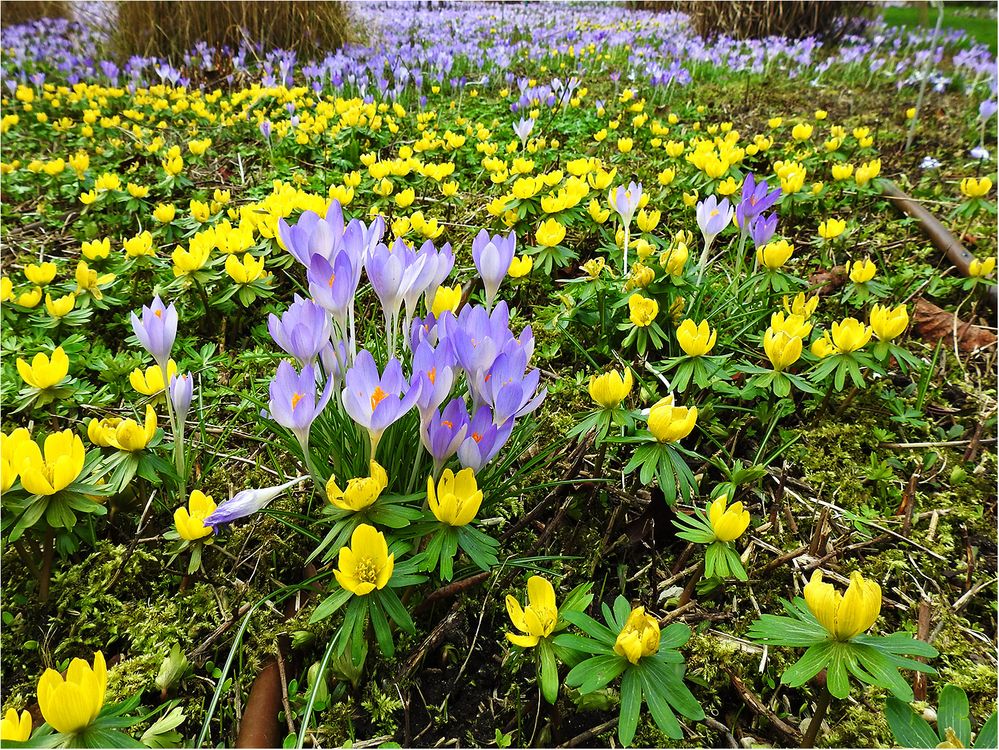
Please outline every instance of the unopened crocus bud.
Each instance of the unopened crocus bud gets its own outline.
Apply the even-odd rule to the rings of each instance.
[[[244,490],[238,493],[231,499],[221,504],[209,515],[203,521],[204,525],[216,527],[250,515],[262,509],[287,489],[307,479],[307,476],[301,476],[281,485],[270,487]]]
[[[193,397],[193,378],[190,372],[178,375],[171,376],[169,393],[178,424],[182,424],[186,419]]]

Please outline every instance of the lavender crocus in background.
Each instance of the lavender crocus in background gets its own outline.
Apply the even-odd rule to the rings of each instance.
[[[628,256],[630,240],[630,225],[642,199],[643,191],[641,183],[631,182],[626,189],[623,185],[611,189],[608,194],[608,202],[611,207],[620,217],[624,232],[623,253],[623,272],[628,274],[630,267],[628,261]]]
[[[705,199],[696,205],[696,216],[698,225],[702,233],[704,245],[699,264],[697,280],[699,284],[707,265],[711,247],[716,237],[732,220],[734,210],[726,197],[719,202],[714,194]]]
[[[273,340],[287,353],[293,356],[303,367],[313,364],[324,347],[329,344],[333,333],[329,316],[325,309],[311,300],[302,298],[296,294],[292,305],[279,317],[272,313],[268,319],[268,330]]]
[[[500,285],[507,274],[516,252],[516,234],[512,231],[505,237],[498,235],[491,235],[484,229],[478,233],[473,241],[472,248],[473,261],[482,280],[485,293],[486,310],[491,309]]]
[[[246,517],[261,510],[286,490],[307,479],[307,476],[301,476],[279,485],[265,488],[248,489],[238,492],[233,498],[220,504],[204,521],[205,526],[211,526],[216,529],[221,525],[230,523],[240,518]]]

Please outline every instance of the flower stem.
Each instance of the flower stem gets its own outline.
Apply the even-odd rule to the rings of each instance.
[[[817,735],[832,698],[827,685],[823,682],[823,686],[817,700],[815,710],[802,740],[801,748],[809,748],[813,747]]]
[[[47,602],[49,595],[51,573],[51,569],[54,555],[54,529],[50,526],[46,524],[46,528],[43,546],[43,555],[42,564],[38,578],[39,583],[38,596],[41,603]]]

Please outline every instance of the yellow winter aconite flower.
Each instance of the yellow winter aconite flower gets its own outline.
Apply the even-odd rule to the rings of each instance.
[[[52,495],[68,486],[78,478],[85,461],[85,450],[81,438],[70,429],[47,435],[44,442],[44,452],[33,440],[24,440],[16,444],[13,462],[21,479],[22,485],[29,493],[46,496]]]
[[[637,216],[637,223],[640,230],[644,232],[652,232],[659,224],[661,217],[661,212],[657,210],[649,210],[641,209]]]
[[[616,638],[614,652],[626,658],[632,664],[638,664],[642,657],[649,656],[657,653],[660,645],[660,629],[657,620],[646,613],[644,607],[640,606],[632,610],[628,617],[624,626]]]
[[[792,128],[792,138],[797,141],[804,141],[811,138],[814,128],[811,124],[799,123]]]
[[[326,485],[327,498],[331,504],[340,509],[352,512],[357,512],[371,505],[377,499],[387,486],[388,482],[387,473],[381,465],[372,460],[369,466],[370,477],[356,477],[348,480],[346,488],[342,490],[337,484],[335,476],[331,476]]]
[[[456,527],[465,526],[473,520],[481,505],[483,496],[477,485],[473,470],[467,467],[455,474],[449,469],[445,469],[435,490],[433,477],[428,477],[427,487],[428,503],[433,514],[441,523]]]
[[[50,294],[46,293],[45,298],[45,303],[46,309],[51,316],[55,318],[61,318],[68,314],[74,309],[76,296],[73,292],[62,297],[53,299]]]
[[[231,254],[226,258],[225,269],[228,275],[237,283],[243,285],[249,284],[266,276],[264,269],[264,257],[255,258],[247,252],[242,257]]]
[[[803,339],[808,336],[812,329],[812,324],[808,322],[807,318],[796,314],[785,315],[781,310],[772,314],[770,323],[771,327],[774,331],[782,331],[791,336],[795,336]]]
[[[126,189],[130,196],[134,198],[144,198],[148,196],[150,191],[149,187],[141,186],[131,182],[126,185]]]
[[[617,147],[620,153],[628,153],[632,150],[634,143],[633,139],[629,138],[619,138],[617,142]]]
[[[345,589],[359,596],[364,596],[375,590],[384,588],[391,577],[394,566],[394,554],[389,554],[385,535],[368,524],[360,524],[352,533],[350,545],[340,548],[338,559],[338,569],[333,570],[337,582]]]
[[[821,221],[818,227],[818,234],[824,239],[832,239],[842,234],[846,227],[846,221],[833,218]]]
[[[814,341],[810,347],[811,353],[820,358],[824,358],[836,353],[836,349],[832,342],[828,331],[824,331],[821,336]]]
[[[0,277],[0,302],[5,302],[11,300],[13,296],[13,284],[10,278],[6,276]]]
[[[971,261],[969,265],[969,275],[972,277],[983,278],[991,275],[995,268],[996,264],[996,257],[990,257],[983,261],[976,258]]]
[[[630,296],[628,301],[629,307],[629,318],[633,325],[637,327],[647,327],[653,322],[659,311],[659,306],[657,300],[646,298],[636,292]]]
[[[870,326],[877,338],[882,341],[889,341],[901,335],[909,323],[909,317],[904,302],[893,309],[876,304],[870,310]]]
[[[10,708],[6,713],[0,723],[0,741],[8,741],[23,742],[29,739],[32,729],[32,722],[30,714],[27,710],[22,711],[19,717],[17,710]]]
[[[678,327],[676,333],[677,340],[680,346],[687,355],[693,357],[707,355],[716,343],[717,331],[712,330],[706,319],[697,324],[691,319],[685,319]]]
[[[25,308],[34,308],[39,304],[42,298],[42,289],[39,287],[33,287],[30,291],[23,292],[12,299],[14,304]]]
[[[849,278],[855,283],[865,283],[873,279],[876,273],[877,269],[875,265],[868,257],[863,260],[855,262],[848,262],[846,268]]]
[[[515,645],[525,648],[535,647],[541,639],[553,634],[558,619],[558,611],[554,589],[551,583],[543,577],[534,575],[527,582],[528,604],[523,608],[518,600],[509,594],[506,598],[506,608],[512,624],[522,634],[506,633],[506,638]]]
[[[75,278],[77,285],[76,293],[87,293],[99,301],[104,297],[100,287],[110,283],[115,279],[115,274],[111,273],[103,274],[99,275],[96,270],[91,269],[85,261],[81,260],[78,263],[75,273]]]
[[[456,284],[452,287],[442,286],[438,288],[434,298],[431,310],[435,318],[439,318],[445,311],[449,311],[453,313],[457,310],[462,298],[463,292],[460,284]]]
[[[850,583],[844,595],[840,594],[832,584],[823,582],[821,570],[815,570],[809,582],[804,588],[804,598],[808,608],[833,639],[843,641],[848,640],[867,631],[877,619],[880,613],[882,599],[880,586],[875,582],[864,579],[860,572],[854,571],[851,575]]]
[[[126,239],[123,244],[123,248],[127,256],[131,258],[143,256],[151,256],[155,254],[153,246],[152,235],[148,230],[141,233],[131,238]]]
[[[872,179],[878,176],[881,170],[881,163],[880,159],[876,159],[866,162],[856,169],[855,175],[854,179],[859,186],[864,186]]]
[[[544,221],[538,228],[536,234],[536,239],[539,245],[547,247],[553,247],[559,244],[565,236],[566,230],[564,226],[553,218]]]
[[[789,243],[785,240],[781,239],[767,244],[757,249],[757,260],[759,264],[770,270],[777,270],[783,266],[790,258],[794,251],[794,245]]]
[[[819,300],[818,293],[809,298],[803,292],[799,292],[789,303],[787,296],[784,296],[782,301],[784,309],[788,315],[797,315],[805,319],[809,318],[814,313],[817,308]]]
[[[157,424],[157,420],[154,408],[151,404],[146,404],[145,421],[142,425],[130,418],[119,420],[112,419],[98,420],[92,419],[88,427],[88,435],[93,443],[102,447],[113,447],[124,452],[135,452],[146,448],[155,435]]]
[[[175,277],[187,276],[204,268],[211,253],[212,247],[205,243],[200,243],[192,241],[188,250],[178,245],[174,250],[171,256],[173,263],[173,273]]]
[[[601,275],[606,265],[606,261],[602,256],[597,258],[593,258],[583,263],[581,267],[584,272],[586,272],[591,280],[596,280]]]
[[[59,672],[51,668],[47,669],[40,679],[37,688],[38,703],[43,717],[48,724],[59,733],[74,734],[83,730],[94,722],[104,705],[106,692],[107,676],[106,662],[102,653],[98,651],[94,655],[93,667],[82,659],[74,658],[71,662],[64,679]]]
[[[18,446],[25,442],[31,442],[30,432],[24,428],[17,428],[9,435],[0,432],[0,492],[6,492],[15,482],[19,474],[18,461]]]
[[[201,490],[194,490],[190,495],[187,507],[181,507],[176,510],[174,516],[175,526],[179,536],[183,539],[190,541],[195,541],[211,535],[214,527],[204,525],[204,520],[218,507],[211,496],[206,496]]]
[[[69,360],[61,345],[53,351],[51,359],[43,353],[36,354],[30,365],[22,358],[17,358],[16,365],[22,379],[27,385],[42,390],[53,387],[61,382],[68,375]]]
[[[841,321],[833,323],[831,332],[832,342],[837,351],[841,353],[849,353],[860,349],[868,343],[873,333],[872,329],[854,318],[848,317]]]
[[[157,204],[153,212],[153,216],[155,220],[163,224],[171,223],[174,219],[176,214],[176,208],[174,204]]]
[[[728,496],[722,495],[713,501],[708,508],[708,519],[717,539],[723,542],[733,541],[742,535],[748,527],[750,520],[750,513],[743,508],[743,503],[737,502],[728,507]]]
[[[46,262],[39,264],[30,264],[24,268],[24,274],[28,281],[37,286],[44,286],[50,283],[55,277],[57,270],[56,264],[51,262]]]
[[[593,401],[605,409],[616,409],[629,394],[633,386],[633,378],[630,368],[625,368],[623,377],[615,371],[610,371],[598,376],[591,376],[588,389],[589,393]]]
[[[592,199],[588,205],[588,212],[591,218],[598,224],[603,224],[608,218],[610,214],[610,210],[601,208],[598,199]]]
[[[81,246],[81,252],[87,260],[98,260],[107,258],[110,253],[111,245],[109,237],[101,240],[95,240],[88,242],[83,242]]]
[[[205,138],[200,140],[193,140],[187,143],[190,152],[194,155],[198,156],[203,155],[212,144],[212,140],[209,138]]]
[[[835,181],[842,181],[850,178],[853,174],[854,170],[854,165],[847,163],[842,164],[834,164],[831,169],[832,176]]]
[[[966,197],[973,198],[983,197],[991,190],[993,183],[989,177],[983,177],[980,179],[970,177],[962,179],[960,186],[961,191]]]
[[[801,337],[791,335],[782,330],[775,330],[771,326],[765,333],[763,343],[764,350],[775,371],[782,371],[794,363],[801,357],[803,342]]]
[[[688,436],[696,424],[698,411],[696,407],[679,407],[674,405],[674,398],[672,394],[661,400],[651,407],[648,417],[648,424],[649,430],[658,441],[663,443],[676,442]]]
[[[136,368],[129,374],[129,381],[134,390],[143,395],[150,396],[157,395],[165,389],[162,370],[158,365],[152,365],[145,369]],[[167,367],[168,378],[172,378],[177,372],[177,365],[173,359],[169,359]]]
[[[512,258],[508,273],[513,278],[519,278],[529,274],[533,266],[533,260],[532,256],[522,255],[521,256]]]

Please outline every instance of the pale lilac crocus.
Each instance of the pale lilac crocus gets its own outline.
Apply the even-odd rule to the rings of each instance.
[[[710,249],[716,237],[731,221],[734,214],[734,210],[726,197],[719,202],[713,194],[704,200],[698,203],[696,209],[697,222],[704,240],[704,247],[699,264],[698,283],[700,283],[707,264]]]
[[[321,351],[331,341],[332,331],[329,315],[325,309],[310,299],[303,299],[296,294],[292,305],[279,317],[273,313],[269,315],[268,330],[273,340],[287,353],[295,357],[302,366],[313,364]]]
[[[421,380],[420,396],[415,403],[420,414],[421,424],[425,426],[430,417],[448,397],[455,381],[452,357],[448,347],[442,346],[435,350],[428,341],[422,341],[414,352],[412,365],[413,381]]]
[[[157,294],[150,306],[143,306],[141,320],[135,313],[131,313],[131,323],[133,331],[144,349],[151,354],[166,376],[166,368],[177,333],[178,317],[176,309],[174,305],[165,306]]]
[[[219,526],[253,514],[261,510],[282,493],[293,486],[306,480],[308,476],[301,476],[277,486],[242,490],[232,498],[220,504],[204,521],[205,526],[212,526],[215,530]]]
[[[475,389],[480,401],[490,405],[492,409],[494,424],[498,427],[510,420],[532,412],[540,406],[546,396],[546,388],[537,393],[540,376],[539,369],[527,370],[528,358],[523,348],[517,348],[507,352],[500,353],[487,373],[478,373],[475,385]]]
[[[299,441],[308,463],[309,455],[308,449],[311,426],[316,417],[323,411],[332,394],[333,379],[328,377],[324,389],[317,399],[316,371],[312,365],[306,365],[299,374],[290,362],[283,360],[279,365],[275,376],[270,383],[269,391],[270,399],[268,405],[270,415],[277,423],[291,431]]]
[[[512,231],[505,237],[498,235],[491,236],[484,228],[478,234],[473,241],[472,250],[473,261],[483,282],[487,310],[491,309],[500,285],[507,274],[516,252],[516,233]]]
[[[392,245],[378,244],[365,261],[365,270],[373,288],[381,303],[385,319],[388,349],[390,356],[394,355],[399,312],[407,293],[420,281],[423,268],[427,261],[427,256],[418,256],[398,237]]]
[[[177,417],[178,424],[183,425],[190,408],[193,397],[193,378],[190,372],[172,376],[170,380],[169,391],[169,397],[172,403],[173,409]]]
[[[421,393],[420,381],[408,383],[402,372],[401,362],[393,356],[380,377],[371,353],[365,349],[360,351],[352,367],[345,373],[345,386],[342,391],[342,403],[347,414],[360,426],[368,431],[371,444],[371,459],[375,458],[377,446],[385,430],[412,408]]]
[[[608,204],[621,218],[624,234],[623,252],[624,272],[628,273],[630,267],[628,263],[628,255],[630,240],[630,226],[634,216],[638,210],[643,194],[642,183],[630,182],[626,189],[622,184],[616,188],[611,188],[608,194]]]
[[[439,476],[444,465],[457,451],[467,434],[470,422],[464,400],[460,398],[453,398],[441,412],[435,410],[421,431],[421,438],[426,448],[433,458],[435,467],[434,471],[435,477]]]
[[[522,149],[526,148],[526,145],[535,124],[535,120],[532,118],[523,118],[513,125],[514,132],[520,140]]]
[[[472,468],[473,472],[477,472],[497,455],[510,436],[514,425],[513,418],[498,428],[494,423],[492,412],[486,404],[478,408],[470,421],[466,437],[459,446],[457,453],[459,460],[463,467]]]

